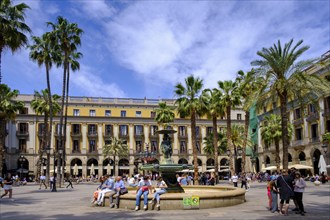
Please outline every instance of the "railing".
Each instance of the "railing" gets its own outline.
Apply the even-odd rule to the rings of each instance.
[[[104,132],[103,134],[104,138],[109,138],[113,137],[113,132]]]
[[[330,108],[328,109],[327,107],[324,111],[323,116],[326,117],[330,116]]]
[[[304,145],[304,141],[302,140],[294,140],[296,141],[292,141],[291,146],[303,146]]]
[[[72,154],[80,154],[82,152],[79,150],[72,150]]]
[[[98,135],[99,134],[95,131],[88,131],[88,132],[87,136],[90,137],[97,137]]]
[[[306,121],[308,122],[312,122],[318,119],[319,119],[319,114],[317,113],[311,113],[307,116]]]
[[[83,134],[79,131],[73,131],[72,133],[71,131],[71,136],[74,137],[81,137],[82,135]]]
[[[29,131],[25,130],[27,131],[23,130],[23,131],[18,130],[17,132],[16,130],[16,136],[19,137],[28,137],[29,135]]]
[[[319,143],[320,141],[319,137],[312,137],[310,140],[311,143]]]
[[[128,134],[124,134],[120,133],[119,136],[119,138],[128,138]]]
[[[294,125],[299,125],[303,124],[303,119],[301,118],[297,119],[296,118],[293,122]]]

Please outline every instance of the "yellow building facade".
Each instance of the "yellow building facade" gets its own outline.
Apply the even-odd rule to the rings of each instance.
[[[65,145],[66,159],[65,169],[67,173],[77,176],[103,175],[107,173],[118,175],[126,173],[131,175],[138,172],[138,168],[142,162],[138,153],[148,150],[156,153],[155,163],[160,162],[163,156],[159,148],[163,136],[156,134],[156,130],[164,129],[153,120],[159,102],[165,102],[170,106],[174,105],[174,100],[115,98],[83,97],[69,97],[68,118],[66,130],[66,141]],[[16,170],[22,168],[21,172],[27,172],[31,175],[36,175],[38,159],[37,153],[40,146],[44,129],[43,116],[36,115],[30,105],[34,95],[19,95],[17,99],[24,102],[26,109],[18,114],[15,120],[7,124],[8,134],[6,141],[6,162],[7,170]],[[190,120],[181,118],[176,114],[175,121],[169,125],[178,132],[172,135],[173,159],[175,163],[193,163]],[[203,151],[203,140],[212,130],[212,121],[205,118],[198,118],[196,127],[199,170],[204,171],[214,167],[214,158]],[[116,158],[115,170],[113,170],[113,157],[105,158],[102,153],[102,147],[109,143],[111,136],[125,140],[129,148],[128,157]],[[54,118],[51,146],[51,158],[53,158],[54,149],[58,145],[59,129],[59,117]],[[241,108],[231,111],[232,123],[244,124],[244,112]],[[227,156],[223,155],[218,158],[219,164],[223,167],[227,167]],[[224,118],[218,120],[219,131],[227,126]],[[50,170],[53,170],[54,160],[50,159]],[[19,160],[21,156],[26,160],[23,162]],[[46,168],[44,160],[44,172]],[[43,157],[46,158],[46,152]]]

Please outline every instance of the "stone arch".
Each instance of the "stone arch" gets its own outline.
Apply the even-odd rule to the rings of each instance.
[[[305,161],[306,161],[306,156],[304,152],[302,150],[298,155],[299,160],[300,162]]]
[[[197,158],[197,162],[198,166],[202,166],[202,160],[199,158]]]
[[[87,176],[96,175],[98,175],[99,174],[98,163],[97,159],[93,158],[89,158],[91,159],[88,159],[87,164]]]
[[[318,164],[320,159],[320,157],[322,154],[320,150],[319,149],[315,149],[313,152],[312,157],[313,166],[314,170],[314,174],[318,174],[319,172]]]
[[[178,162],[178,164],[188,164],[188,161],[184,158],[180,158]]]
[[[215,164],[215,160],[213,158],[209,158],[208,160],[207,158],[206,164],[207,168],[213,168]]]
[[[78,158],[73,158],[70,163],[70,175],[73,176],[82,176],[82,172],[83,168],[82,164],[82,160]]]
[[[29,169],[29,161],[26,157],[22,156],[24,157],[19,157],[17,160],[17,168],[18,168],[16,172],[17,172],[17,176],[18,174],[20,178],[26,178],[28,177]]]
[[[229,162],[227,158],[222,158],[220,161],[220,167],[228,167],[228,162]]]
[[[121,176],[124,174],[128,174],[129,172],[129,160],[126,158],[121,158],[118,163],[118,173],[119,171],[118,175]]]
[[[270,157],[266,155],[265,158],[265,163],[266,165],[270,165],[271,163]]]

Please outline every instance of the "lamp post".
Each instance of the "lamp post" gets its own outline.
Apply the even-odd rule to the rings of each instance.
[[[237,174],[238,169],[237,158],[239,156],[242,154],[242,149],[239,145],[237,148],[234,145],[234,155],[233,153],[234,159],[234,172]],[[227,156],[230,157],[231,155],[231,151],[229,148],[226,152]]]
[[[24,156],[22,154],[19,158],[20,163],[21,167],[20,174],[20,179],[22,179],[23,167],[23,162],[24,164],[26,160]]]
[[[146,150],[144,151],[139,152],[137,156],[140,160],[141,158],[142,166],[145,163],[147,163],[155,160],[156,158],[157,153],[151,150],[150,152],[149,149],[149,143],[145,143],[146,147]],[[144,173],[146,171],[143,171],[143,175]]]
[[[328,146],[327,144],[323,144],[322,146],[323,152],[324,150],[325,158],[327,156]]]
[[[58,149],[58,150],[57,154],[55,151],[54,154],[54,174],[53,172],[54,178],[53,183],[52,192],[57,192],[56,185],[56,181],[57,175],[55,171],[56,171],[56,166],[55,159],[56,161],[56,156],[58,156],[58,164],[60,161],[61,155],[63,152],[63,150],[62,149]],[[59,169],[58,172],[60,172]]]

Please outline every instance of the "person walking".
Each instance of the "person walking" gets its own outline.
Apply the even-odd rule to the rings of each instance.
[[[42,174],[40,177],[40,181],[39,190],[41,190],[41,186],[44,185],[45,187],[45,189],[47,189],[46,180],[46,176]]]
[[[301,176],[300,172],[296,172],[295,175],[294,186],[294,190],[295,198],[297,202],[299,209],[300,210],[296,212],[296,214],[300,214],[304,216],[305,214],[304,206],[302,201],[303,197],[303,193],[306,186],[306,184],[304,180]]]
[[[149,176],[144,176],[142,180],[139,182],[138,187],[136,193],[136,204],[135,211],[138,211],[139,209],[140,204],[140,200],[143,193],[144,199],[144,207],[143,207],[146,212],[148,203],[148,198],[149,190],[151,194],[151,182],[149,180]]]
[[[67,179],[68,185],[66,187],[67,189],[70,185],[72,189],[73,187],[74,189],[72,182],[71,176],[70,175]]]
[[[9,197],[11,200],[12,196],[12,188],[13,182],[12,178],[11,173],[8,173],[6,177],[5,176],[3,183],[3,187],[5,192],[2,196],[1,194],[1,198],[2,198],[8,194],[9,192]]]
[[[168,191],[166,191],[167,186],[165,182],[163,181],[162,177],[158,177],[157,180],[156,186],[152,200],[148,203],[152,204],[157,201],[157,205],[156,206],[159,211],[160,205],[160,195],[164,194]]]
[[[234,185],[234,187],[237,187],[238,181],[238,177],[236,173],[231,177],[231,179]]]
[[[243,171],[243,174],[242,172],[240,177],[241,183],[241,187],[242,189],[244,185],[246,191],[247,189],[247,182],[246,175]]]

